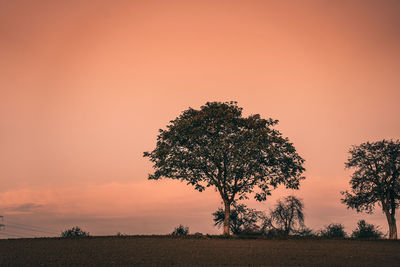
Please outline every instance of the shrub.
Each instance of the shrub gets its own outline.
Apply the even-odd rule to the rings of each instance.
[[[203,238],[203,234],[201,232],[197,232],[193,234],[194,237],[199,238]]]
[[[296,231],[295,230],[295,234],[296,236],[305,237],[315,237],[316,235],[316,234],[312,229],[305,227],[304,227],[300,229]]]
[[[171,235],[176,236],[187,236],[189,233],[189,227],[186,227],[181,224],[179,226],[175,228],[173,232],[172,231]]]
[[[61,233],[61,237],[65,238],[69,238],[86,237],[90,237],[89,232],[86,232],[82,230],[82,229],[77,226],[70,228]]]
[[[346,233],[344,230],[344,226],[341,224],[335,224],[333,223],[329,225],[325,227],[326,228],[320,231],[320,235],[323,237],[330,238],[345,238],[347,234]]]
[[[241,235],[262,235],[263,233],[262,229],[258,225],[252,224],[244,227],[240,234]]]
[[[263,233],[266,236],[271,238],[278,237],[287,237],[284,231],[280,229],[276,229],[270,228],[272,229],[265,229]]]
[[[383,234],[378,229],[375,225],[366,223],[366,221],[365,220],[361,220],[357,223],[357,227],[352,233],[352,237],[357,238],[381,238]]]
[[[117,232],[116,236],[119,237],[123,237],[128,235],[120,232]]]

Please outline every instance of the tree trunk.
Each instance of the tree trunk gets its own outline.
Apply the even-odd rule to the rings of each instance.
[[[230,203],[228,201],[224,201],[225,209],[224,226],[223,234],[226,236],[229,236],[230,234]]]
[[[389,239],[393,239],[393,240],[397,239],[397,231],[396,220],[394,214],[392,214],[388,211],[385,211],[385,215],[386,215],[389,227]]]

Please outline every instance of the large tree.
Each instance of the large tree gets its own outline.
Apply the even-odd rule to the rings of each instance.
[[[351,192],[346,191],[341,193],[345,196],[341,201],[350,208],[356,209],[358,212],[365,211],[372,214],[376,204],[380,205],[387,219],[389,227],[389,239],[397,239],[397,231],[395,215],[396,210],[399,206],[400,202],[400,141],[386,140],[375,142],[366,142],[349,150],[350,156],[348,160],[345,164],[346,168],[354,169],[350,182],[351,188]]]
[[[190,108],[185,111],[168,125],[166,130],[159,129],[156,148],[152,151],[144,153],[154,164],[155,173],[149,175],[149,179],[157,180],[163,178],[177,179],[193,186],[197,191],[202,191],[207,187],[214,187],[219,193],[224,204],[225,219],[224,224],[224,234],[229,236],[230,207],[235,200],[248,198],[248,194],[254,193],[255,200],[262,201],[281,183],[288,188],[297,189],[302,178],[304,160],[298,155],[292,143],[277,130],[272,128],[279,121],[270,119],[262,119],[259,114],[242,117],[242,108],[238,107],[236,102],[208,102],[198,110]]]

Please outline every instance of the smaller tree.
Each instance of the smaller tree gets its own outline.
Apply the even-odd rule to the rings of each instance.
[[[285,235],[288,235],[304,227],[304,220],[303,205],[302,201],[294,196],[288,196],[283,199],[278,200],[276,205],[274,209],[270,211],[270,215],[264,217],[264,224],[263,228],[266,229],[274,230]]]
[[[332,223],[320,231],[320,236],[327,238],[344,238],[348,235],[347,234],[344,230],[344,226],[342,224],[338,224]]]
[[[390,239],[397,239],[397,230],[395,213],[400,204],[400,140],[395,141],[391,140],[384,140],[376,142],[366,142],[358,146],[354,146],[349,152],[350,156],[348,160],[345,164],[346,168],[354,170],[350,181],[351,191],[342,192],[343,196],[342,203],[346,204],[348,208],[354,209],[358,212],[364,211],[368,213],[372,213],[376,204],[380,205],[384,214],[388,222]]]
[[[181,224],[179,226],[175,228],[173,232],[172,231],[171,235],[176,236],[187,236],[189,233],[189,227],[186,227]]]
[[[375,225],[366,223],[366,221],[365,220],[361,220],[357,223],[357,227],[352,233],[352,237],[357,238],[380,238],[384,235],[378,229]]]
[[[88,237],[90,236],[89,232],[87,232],[83,231],[80,227],[76,226],[69,229],[68,229],[64,231],[61,233],[61,237],[66,238],[71,238],[84,237]]]
[[[238,204],[234,203],[232,208],[230,212],[230,226],[229,224],[230,229],[233,234],[238,235],[244,233],[254,233],[260,231],[260,226],[256,223],[260,220],[261,212],[254,209],[248,208],[243,204]],[[225,212],[221,207],[217,211],[212,214],[214,217],[215,226],[223,227],[225,219]]]

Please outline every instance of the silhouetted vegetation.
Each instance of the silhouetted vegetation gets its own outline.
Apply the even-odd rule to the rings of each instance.
[[[331,223],[317,233],[304,225],[303,201],[293,196],[289,196],[277,201],[276,206],[267,213],[248,208],[243,204],[237,204],[238,200],[247,199],[252,192],[257,201],[264,201],[274,188],[281,184],[293,189],[297,189],[302,178],[304,160],[298,155],[292,143],[282,137],[281,133],[273,128],[279,121],[270,119],[262,119],[258,114],[247,117],[242,117],[242,108],[238,107],[236,102],[208,102],[198,110],[189,108],[167,126],[166,130],[159,129],[156,148],[150,152],[144,152],[144,156],[151,158],[155,172],[149,175],[149,179],[157,179],[167,178],[181,180],[201,192],[208,187],[214,187],[222,197],[223,207],[212,213],[215,226],[222,227],[224,235],[232,233],[236,235],[263,235],[271,237],[282,236],[337,238],[348,237],[342,224]],[[395,212],[400,204],[400,141],[385,140],[377,142],[366,142],[349,150],[350,156],[345,166],[354,170],[350,183],[351,191],[341,192],[344,196],[342,202],[351,208],[372,213],[376,204],[380,205],[386,215],[389,226],[389,238],[397,239]],[[360,220],[352,234],[352,238],[380,238],[383,234],[373,225]],[[170,235],[177,236],[188,236],[189,228],[179,224]]]
[[[317,233],[313,231],[313,230],[305,226],[295,230],[294,233],[295,236],[304,237],[317,237]]]
[[[346,191],[341,193],[345,196],[341,201],[350,208],[356,209],[358,212],[365,211],[372,214],[376,203],[379,203],[387,219],[389,227],[389,239],[397,239],[397,231],[395,213],[400,204],[400,141],[386,140],[377,142],[367,142],[358,146],[354,146],[349,152],[350,156],[346,164],[346,168],[354,169],[350,182],[351,188],[351,192]]]
[[[181,224],[178,226],[177,226],[171,234],[171,235],[176,236],[187,236],[189,233],[189,227],[186,227]]]
[[[90,236],[88,232],[83,231],[80,227],[76,226],[69,229],[68,229],[64,231],[61,233],[61,237],[67,238],[71,238],[86,237]]]
[[[274,209],[270,210],[269,214],[246,207],[244,204],[234,204],[230,214],[230,229],[234,235],[264,235],[272,237],[279,236],[287,236],[292,234],[300,236],[310,236],[314,235],[311,229],[306,228],[304,224],[303,204],[301,200],[293,196],[289,196],[282,199],[278,200]],[[220,208],[212,214],[216,226],[220,227],[223,226],[225,214],[223,209]]]
[[[243,204],[238,204],[234,203],[233,207],[230,214],[230,229],[232,233],[236,235],[243,234],[251,234],[260,233],[261,229],[257,224],[260,220],[261,212],[254,209],[248,208]],[[221,227],[224,225],[225,215],[225,211],[220,207],[217,211],[212,214],[214,218],[215,226]]]
[[[327,238],[344,238],[348,235],[347,234],[344,230],[344,226],[341,224],[337,224],[333,223],[331,224],[330,224],[320,231],[319,235],[322,237]]]
[[[123,237],[128,235],[120,232],[117,232],[116,236],[119,237]]]
[[[282,234],[287,236],[297,231],[304,230],[304,220],[303,205],[302,201],[294,196],[289,196],[282,199],[278,200],[276,205],[274,209],[270,211],[269,216],[264,216],[264,226],[263,228],[267,231],[273,231],[270,233]]]
[[[270,194],[271,190],[282,184],[289,188],[298,189],[302,174],[305,170],[303,166],[304,161],[297,153],[292,143],[282,136],[280,132],[272,127],[278,124],[278,120],[262,119],[259,114],[242,117],[242,108],[238,107],[236,102],[208,102],[198,110],[190,108],[185,111],[168,125],[166,130],[159,129],[156,148],[150,152],[144,152],[144,156],[149,158],[154,164],[155,173],[148,178],[157,180],[163,178],[177,179],[193,186],[197,191],[202,191],[211,186],[218,191],[224,204],[224,235],[230,235],[230,210],[233,202],[245,198],[256,189],[255,199],[262,202]]]
[[[365,220],[361,220],[357,223],[357,227],[352,233],[352,237],[357,238],[380,238],[384,235],[378,229],[375,225],[366,223],[366,221]]]
[[[201,238],[205,236],[200,232],[197,232],[192,235],[197,238]]]

